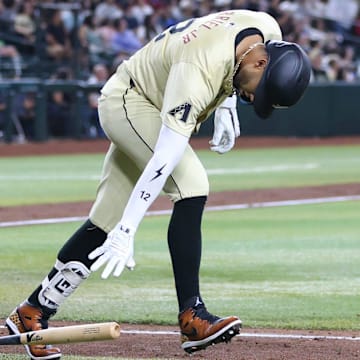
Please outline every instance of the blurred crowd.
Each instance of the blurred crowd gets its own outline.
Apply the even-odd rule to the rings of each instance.
[[[148,0],[81,0],[77,1],[31,0],[0,0],[0,78],[19,78],[36,75],[52,79],[77,79],[93,84],[102,84],[122,61],[130,56],[164,29],[183,20],[213,12],[231,9],[247,9],[267,12],[276,18],[282,29],[284,40],[294,41],[301,45],[308,54],[312,63],[312,82],[323,82],[344,81],[350,83],[360,80],[360,0]],[[71,106],[71,96],[57,91],[49,95],[48,107],[49,121],[49,132],[55,136],[66,136],[68,131],[67,123]],[[103,136],[98,126],[97,113],[97,92],[88,94],[86,110],[87,121],[86,136],[96,137]],[[17,115],[21,125],[27,132],[26,136],[31,138],[31,126],[27,126],[35,107],[34,94],[23,94],[18,107],[23,112]],[[0,127],[3,104],[0,97]]]

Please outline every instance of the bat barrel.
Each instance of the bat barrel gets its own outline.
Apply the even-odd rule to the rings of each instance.
[[[82,342],[88,342],[114,339],[120,337],[120,325],[115,322],[109,322],[107,323],[100,323],[80,325],[69,326],[45,329],[37,331],[32,331],[19,334],[0,337],[0,345],[32,344],[44,344],[42,345]]]
[[[40,331],[35,332],[31,339],[27,340],[27,343],[36,344],[56,344],[78,342],[88,342],[114,339],[120,336],[120,325],[114,322],[112,323],[101,323],[85,325],[79,325],[64,327],[47,329],[41,331],[47,331],[46,336],[43,334],[39,334]]]

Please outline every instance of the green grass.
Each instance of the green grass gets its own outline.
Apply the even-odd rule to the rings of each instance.
[[[103,155],[97,154],[89,155],[36,156],[32,157],[0,158],[0,166],[3,166],[0,178],[0,193],[2,194],[0,202],[0,206],[46,203],[54,203],[90,200],[94,198],[97,184],[99,180],[102,166]]]
[[[327,147],[313,147],[235,150],[223,155],[204,150],[197,152],[208,171],[212,191],[304,186],[358,182],[360,178],[360,146],[347,146]],[[71,155],[9,158],[0,158],[0,167],[2,171],[0,175],[0,206],[7,206],[40,203],[50,203],[85,201],[93,200],[100,175],[104,154],[92,154],[90,155]]]
[[[221,315],[238,314],[246,327],[292,328],[305,329],[338,329],[359,330],[360,246],[358,239],[358,215],[360,211],[360,202],[339,203],[242,210],[205,214],[203,237],[204,246],[201,273],[202,292],[210,311]],[[176,324],[177,307],[166,238],[167,216],[145,218],[137,234],[135,253],[137,264],[136,270],[132,272],[127,271],[118,279],[100,280],[100,273],[95,273],[63,306],[57,315],[56,319],[91,321],[108,321],[168,324]],[[63,224],[1,229],[0,271],[3,275],[0,291],[0,317],[4,317],[37,286],[52,265],[59,247],[75,229],[78,224]]]
[[[219,159],[219,155],[208,152],[200,154],[204,164],[210,175],[211,189],[215,191],[242,189],[253,189],[283,187],[310,186],[319,185],[358,182],[360,178],[360,146],[339,146],[335,147],[325,146],[319,147],[279,148],[249,149],[239,150],[226,154]],[[226,169],[227,173],[211,175],[218,168]]]
[[[242,320],[245,328],[333,329],[360,330],[360,265],[359,220],[360,202],[350,202],[271,208],[258,208],[212,213],[205,213],[203,231],[203,258],[201,270],[201,290],[209,310],[220,315],[238,314]],[[125,271],[119,279],[101,280],[99,272],[92,275],[63,305],[55,318],[59,320],[112,321],[139,323],[176,324],[177,306],[170,260],[166,240],[168,216],[144,218],[136,237],[135,254],[137,266],[134,272]],[[360,182],[360,146],[338,146],[332,147],[249,149],[233,151],[223,156],[207,151],[198,151],[199,155],[208,171],[212,191],[272,188]],[[94,199],[104,154],[6,158],[0,158],[0,207],[40,203],[55,203],[81,201]],[[0,270],[2,277],[0,292],[0,319],[4,317],[37,286],[52,267],[58,250],[80,223],[66,223],[8,228],[2,228],[0,234]],[[0,353],[0,359],[27,360],[25,355],[8,355]],[[85,360],[91,358],[67,356],[67,360]]]

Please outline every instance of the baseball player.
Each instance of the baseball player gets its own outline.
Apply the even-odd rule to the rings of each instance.
[[[233,147],[240,130],[236,110],[236,96],[253,105],[255,112],[262,118],[268,117],[274,108],[291,106],[301,98],[309,82],[310,64],[306,55],[298,45],[282,41],[281,31],[276,21],[266,13],[243,10],[233,10],[187,20],[169,28],[157,36],[128,60],[123,62],[102,89],[99,101],[99,113],[101,124],[111,143],[106,155],[96,198],[86,222],[72,235],[59,252],[54,266],[35,291],[8,316],[6,323],[11,332],[18,333],[47,327],[49,319],[61,305],[92,272],[102,268],[102,278],[120,275],[124,268],[134,269],[134,239],[136,231],[147,210],[162,190],[173,201],[173,210],[168,229],[168,244],[171,257],[179,309],[178,320],[182,337],[182,348],[189,353],[203,349],[212,344],[227,342],[240,331],[241,321],[237,316],[218,317],[208,311],[201,296],[199,284],[199,273],[201,254],[201,228],[202,216],[209,189],[206,171],[189,144],[189,138],[215,110],[214,134],[210,144],[212,150],[221,153],[227,152]],[[56,346],[26,345],[27,353],[34,359],[58,359],[62,354]]]

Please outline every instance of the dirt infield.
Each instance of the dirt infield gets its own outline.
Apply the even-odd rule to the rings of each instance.
[[[35,155],[67,154],[80,153],[92,153],[105,152],[108,147],[108,140],[83,140],[79,141],[73,140],[52,140],[44,143],[28,143],[20,144],[14,143],[8,144],[0,142],[0,157]],[[285,137],[242,137],[237,140],[236,148],[282,147],[313,146],[333,146],[351,144],[360,144],[360,136],[354,136],[350,137],[308,138]],[[209,148],[208,138],[193,138],[190,142],[195,149]]]
[[[360,356],[360,340],[349,340],[353,335],[354,339],[360,334],[328,331],[318,331],[314,332],[304,331],[284,331],[265,329],[243,329],[243,335],[237,336],[228,344],[221,344],[193,354],[191,357],[180,348],[180,339],[177,327],[163,326],[153,326],[121,324],[122,333],[118,339],[111,341],[60,345],[63,355],[103,357],[109,356],[130,359],[160,359],[225,360],[358,360]],[[7,354],[24,352],[22,346],[3,346],[0,353]],[[53,322],[52,325],[57,326],[71,325],[74,323],[62,322]],[[140,334],[135,331],[147,332],[147,334]],[[333,337],[338,339],[326,339],[326,337]],[[6,334],[3,329],[0,334]],[[281,337],[288,336],[292,338]]]
[[[284,331],[269,329],[248,329],[244,323],[243,335],[235,337],[230,344],[221,344],[193,355],[191,359],[224,360],[324,360],[342,359],[347,360],[360,359],[360,348],[359,333],[352,332],[316,331],[309,332],[304,330],[290,331]],[[110,356],[134,359],[150,358],[173,359],[185,359],[190,357],[180,348],[179,336],[177,327],[121,324],[122,330],[127,332],[122,334],[118,340],[100,343],[70,344],[61,346],[64,355]],[[209,196],[208,206],[236,203],[245,203],[250,204],[258,202],[334,196],[355,195],[360,195],[360,181],[359,183],[339,185],[280,189],[215,193]],[[69,141],[61,142],[54,141],[44,144],[14,144],[8,145],[0,144],[0,156],[12,156],[42,154],[105,152],[108,145],[106,141]],[[86,216],[91,204],[87,202],[66,204],[52,204],[17,207],[0,207],[0,221],[22,220],[69,216]],[[305,139],[263,138],[245,138],[238,141],[238,147],[293,146],[320,146],[324,145],[339,146],[346,144],[360,144],[360,138]],[[170,202],[163,197],[159,197],[151,209],[170,209]],[[21,346],[6,346],[1,348],[0,359],[3,354],[16,353],[24,351]],[[207,139],[197,139],[191,142],[196,149],[207,146]],[[70,324],[58,321],[50,324],[54,326],[62,326]],[[145,330],[149,333],[135,333],[134,330]],[[305,338],[298,335],[306,335],[310,337]],[[162,331],[162,334],[151,332]],[[332,335],[332,339],[324,338]]]

